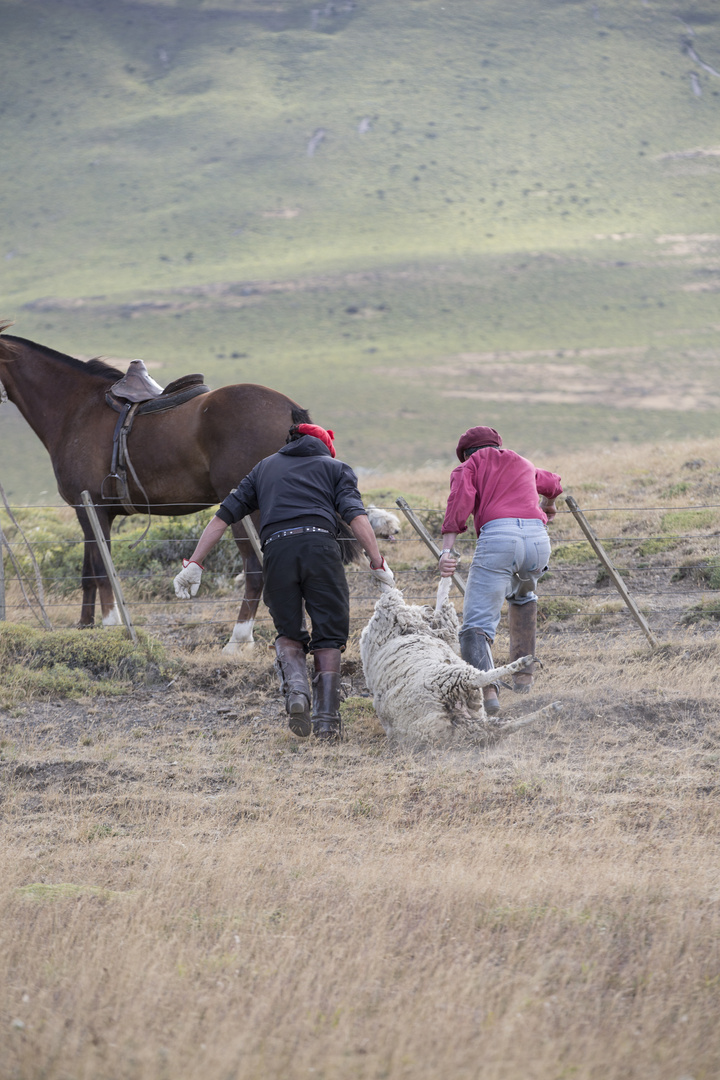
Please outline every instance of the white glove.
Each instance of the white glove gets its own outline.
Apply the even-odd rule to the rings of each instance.
[[[394,587],[395,581],[394,576],[383,557],[380,567],[374,568],[371,565],[371,572],[374,578],[379,582],[390,587]]]
[[[200,564],[183,559],[183,568],[173,580],[176,597],[186,599],[196,595],[199,589],[202,576],[203,568]]]

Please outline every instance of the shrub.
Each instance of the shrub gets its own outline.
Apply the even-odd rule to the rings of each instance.
[[[143,516],[116,519],[112,535],[112,559],[125,588],[134,598],[147,599],[172,593],[171,578],[180,567],[182,559],[189,557],[206,523],[213,515],[212,509],[181,517],[155,518],[146,537],[140,541],[147,522]],[[26,508],[16,515],[39,565],[45,589],[60,595],[73,594],[80,586],[83,555],[83,535],[75,516],[67,509]],[[204,582],[206,592],[222,590],[242,568],[239,552],[230,532],[210,555],[205,564],[209,574]],[[6,534],[24,576],[34,584],[34,573],[29,555],[17,530],[10,526]],[[15,575],[12,564],[6,561],[6,573],[9,579]]]

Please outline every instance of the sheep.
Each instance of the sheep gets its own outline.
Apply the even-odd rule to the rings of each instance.
[[[367,513],[369,522],[377,538],[384,539],[394,542],[397,534],[399,534],[401,527],[399,519],[392,512],[377,507],[373,504],[367,505]]]
[[[559,702],[524,717],[510,720],[489,719],[484,709],[482,686],[526,667],[533,659],[528,656],[489,672],[482,672],[464,662],[458,655],[458,619],[453,605],[447,601],[435,612],[432,608],[406,604],[400,591],[395,588],[385,588],[360,639],[360,653],[367,686],[372,693],[374,707],[388,737],[394,741],[418,746],[462,744],[489,745],[526,725],[559,709]]]

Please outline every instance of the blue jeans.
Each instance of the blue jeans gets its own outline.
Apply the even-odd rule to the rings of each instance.
[[[463,612],[463,630],[473,627],[480,628],[493,642],[500,618],[502,606],[505,598],[512,604],[522,605],[537,600],[535,591],[539,577],[547,569],[551,548],[546,526],[538,519],[501,518],[489,522],[482,527],[468,575]]]

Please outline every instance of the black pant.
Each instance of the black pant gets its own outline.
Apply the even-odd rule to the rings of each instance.
[[[349,634],[349,591],[338,542],[332,537],[317,533],[301,533],[273,540],[265,547],[263,571],[265,580],[263,598],[270,612],[278,635],[302,642],[306,649],[344,648]],[[312,638],[303,624],[302,600],[312,623]]]

